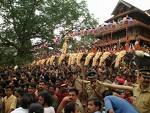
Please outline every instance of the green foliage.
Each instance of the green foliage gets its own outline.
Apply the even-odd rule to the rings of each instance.
[[[0,65],[5,64],[11,65],[9,64],[27,63],[31,61],[33,56],[32,50],[33,46],[31,40],[31,39],[40,38],[48,41],[52,44],[52,39],[54,36],[54,30],[60,27],[64,28],[64,32],[62,32],[62,35],[65,35],[68,31],[79,28],[81,26],[82,28],[91,26],[92,27],[96,26],[97,25],[97,21],[90,15],[86,6],[86,2],[84,1],[77,3],[76,0],[2,0],[4,1],[0,1],[0,17],[1,17],[3,21],[0,25]]]

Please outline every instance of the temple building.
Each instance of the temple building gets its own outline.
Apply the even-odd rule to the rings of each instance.
[[[119,45],[119,48],[124,47],[125,47],[127,43],[129,46],[134,45],[136,48],[136,45],[139,45],[141,47],[146,46],[150,47],[150,10],[143,11],[140,9],[122,0],[119,0],[118,4],[117,4],[112,13],[113,17],[105,21],[106,25],[100,25],[99,28],[100,29],[98,35],[95,37],[99,39],[96,43],[97,47],[101,48],[101,49],[113,47],[118,47]]]

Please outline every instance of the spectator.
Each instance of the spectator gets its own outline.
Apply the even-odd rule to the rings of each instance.
[[[34,83],[29,83],[28,86],[27,90],[29,94],[34,95],[34,94],[36,90],[36,84]]]
[[[64,97],[59,106],[58,105],[57,113],[62,113],[64,108],[66,104],[70,102],[74,102],[78,104],[79,106],[79,110],[80,108],[81,113],[84,113],[83,107],[78,97],[79,92],[78,91],[77,89],[73,88],[69,90],[69,96]]]
[[[88,100],[88,108],[87,106],[88,113],[100,113],[102,107],[102,103],[100,102],[101,101],[96,98],[92,98]]]
[[[32,101],[37,102],[38,100],[38,95],[36,95],[36,84],[34,83],[29,83],[28,85],[27,92],[32,95],[34,100]]]
[[[106,96],[104,99],[105,106],[106,110],[107,113],[138,113],[138,112],[132,105],[128,103],[129,102],[119,97],[115,96]]]
[[[53,101],[52,105],[56,110],[58,106],[58,98],[56,94],[55,93],[55,88],[56,90],[55,86],[49,86],[49,91],[52,97]]]
[[[46,91],[42,91],[39,95],[39,100],[38,101],[44,108],[44,113],[55,113],[54,107],[52,107],[53,100],[52,99],[51,94],[50,96],[49,92]]]
[[[79,107],[77,103],[71,102],[67,104],[64,109],[64,113],[81,113],[79,109]]]
[[[6,89],[6,96],[4,98],[4,113],[9,113],[15,109],[16,107],[17,102],[17,98],[13,95],[13,92],[14,90],[12,86],[7,86]]]
[[[17,107],[19,107],[21,103],[21,100],[24,94],[24,90],[21,88],[16,88],[14,95],[16,96],[17,100]]]
[[[44,113],[44,110],[43,106],[38,103],[34,103],[32,104],[31,104],[29,108],[29,112],[27,113]]]
[[[10,113],[28,113],[28,110],[30,105],[33,101],[33,99],[31,95],[29,94],[24,94],[21,100],[21,104],[19,108],[17,108]]]

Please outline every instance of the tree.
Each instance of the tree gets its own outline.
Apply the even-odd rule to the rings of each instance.
[[[54,30],[60,27],[62,27],[64,31],[63,33],[62,31],[62,36],[63,36],[69,31],[74,29],[78,29],[81,25],[82,28],[85,27],[89,26],[94,27],[97,25],[97,21],[90,15],[86,5],[86,1],[82,1],[79,3],[75,1],[77,0],[2,0],[4,1],[0,1],[0,17],[1,17],[3,21],[0,25],[0,56],[1,62],[3,59],[3,64],[7,64],[12,63],[10,64],[20,63],[22,64],[27,63],[31,61],[33,57],[32,51],[33,47],[31,39],[40,38],[47,41],[51,43],[54,36]],[[9,58],[9,63],[8,61]]]

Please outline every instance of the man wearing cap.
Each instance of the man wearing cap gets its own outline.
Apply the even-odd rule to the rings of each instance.
[[[87,81],[85,86],[88,98],[89,99],[95,97],[100,98],[98,99],[102,99],[102,95],[101,95],[106,89],[107,88],[103,85],[99,84],[100,81],[96,79],[98,78],[98,77],[95,71],[94,70],[90,70],[92,71],[89,71],[87,75],[89,81],[91,82],[87,83]]]
[[[133,95],[135,99],[134,98],[134,102],[133,102],[136,107],[139,111],[141,113],[150,113],[150,69],[143,69],[139,70],[139,72],[137,78],[137,84],[132,87],[130,86],[116,85],[104,83],[100,83],[100,82],[98,83],[102,84],[107,87],[118,89],[129,90],[133,91]]]
[[[97,79],[98,76],[97,75],[95,71],[94,70],[90,70],[87,75],[88,79],[89,80],[84,80],[80,79],[80,76],[79,78],[78,73],[71,73],[72,76],[71,79],[74,84],[72,85],[79,90],[79,94],[81,98],[80,99],[82,102],[83,100],[83,103],[89,99],[95,97],[100,98],[98,99],[102,99],[102,96],[101,95],[103,91],[104,91],[106,87],[105,87],[102,85],[100,85]]]
[[[149,70],[147,69],[144,69],[140,70],[138,77],[138,80],[139,84],[133,87],[133,92],[135,99],[134,103],[137,108],[138,108],[141,113],[150,113],[150,68]]]

